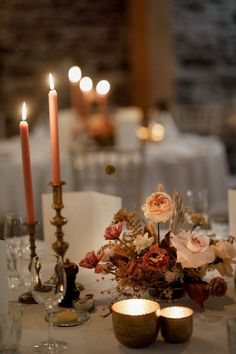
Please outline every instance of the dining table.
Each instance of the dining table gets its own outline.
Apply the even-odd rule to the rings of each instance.
[[[210,297],[205,303],[204,309],[199,308],[191,302],[189,298],[185,297],[177,302],[168,302],[160,303],[161,308],[166,306],[179,305],[187,306],[192,308],[194,312],[193,317],[193,332],[191,338],[186,342],[179,344],[173,344],[164,342],[160,329],[156,340],[149,346],[139,349],[129,348],[119,343],[114,334],[112,322],[112,315],[105,316],[109,313],[109,304],[116,299],[115,283],[108,278],[104,280],[92,271],[87,269],[80,269],[77,280],[84,285],[84,289],[81,293],[81,298],[86,294],[93,294],[95,301],[95,310],[90,313],[90,317],[87,322],[77,326],[65,327],[53,326],[53,332],[55,339],[62,339],[67,342],[68,347],[65,353],[72,354],[101,354],[108,353],[119,354],[150,353],[174,354],[178,353],[185,354],[198,354],[202,352],[209,354],[228,354],[227,327],[227,320],[236,316],[236,299],[235,286],[232,278],[227,279],[228,289],[227,294],[223,297]],[[21,342],[21,354],[30,354],[34,353],[33,345],[47,338],[48,326],[45,320],[45,309],[40,304],[28,305],[24,304],[24,308],[22,337]],[[17,293],[20,290],[14,290],[11,294],[11,301],[17,300]]]

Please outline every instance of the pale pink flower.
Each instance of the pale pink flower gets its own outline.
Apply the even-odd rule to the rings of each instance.
[[[177,262],[181,263],[183,267],[188,268],[197,268],[213,262],[215,259],[215,254],[214,249],[212,245],[209,246],[209,238],[205,235],[195,233],[193,234],[183,231],[176,235],[172,234],[171,239],[172,244],[177,250]]]
[[[142,207],[142,209],[146,218],[149,219],[154,222],[165,222],[171,217],[173,210],[173,203],[171,198],[167,193],[161,192],[157,192],[152,194],[147,198],[145,203]]]

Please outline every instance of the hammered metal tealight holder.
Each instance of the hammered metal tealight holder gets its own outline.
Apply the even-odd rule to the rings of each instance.
[[[34,223],[28,224],[26,224],[28,231],[29,235],[30,251],[30,261],[28,267],[28,268],[31,273],[32,261],[33,263],[33,258],[37,256],[36,249],[36,225],[39,223],[35,222]],[[19,301],[26,304],[36,304],[36,302],[33,297],[31,291],[27,291],[29,292],[24,293],[19,296]]]
[[[193,310],[187,307],[177,306],[167,307],[162,309],[160,314],[160,318],[161,332],[164,340],[170,343],[182,343],[188,341],[191,337],[193,329]]]
[[[112,315],[113,327],[115,335],[118,341],[122,344],[128,347],[134,348],[138,348],[145,347],[149,345],[154,342],[158,334],[159,328],[159,323],[160,307],[158,303],[154,301],[145,299],[126,299],[118,302],[112,305]]]

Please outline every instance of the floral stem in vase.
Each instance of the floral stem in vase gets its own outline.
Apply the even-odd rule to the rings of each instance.
[[[160,244],[160,224],[158,221],[157,226],[157,233],[158,241],[157,239],[158,243],[158,247]]]

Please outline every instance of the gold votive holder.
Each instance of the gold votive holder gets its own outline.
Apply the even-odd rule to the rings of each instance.
[[[160,313],[160,318],[161,332],[163,337],[165,341],[172,343],[181,343],[185,342],[189,340],[192,334],[193,328],[193,310],[187,307],[177,306],[163,308]]]
[[[160,305],[155,301],[143,299],[126,299],[118,302],[112,305],[112,319],[115,336],[120,343],[128,347],[135,348],[139,348],[147,346],[154,342],[158,334],[159,328]]]

